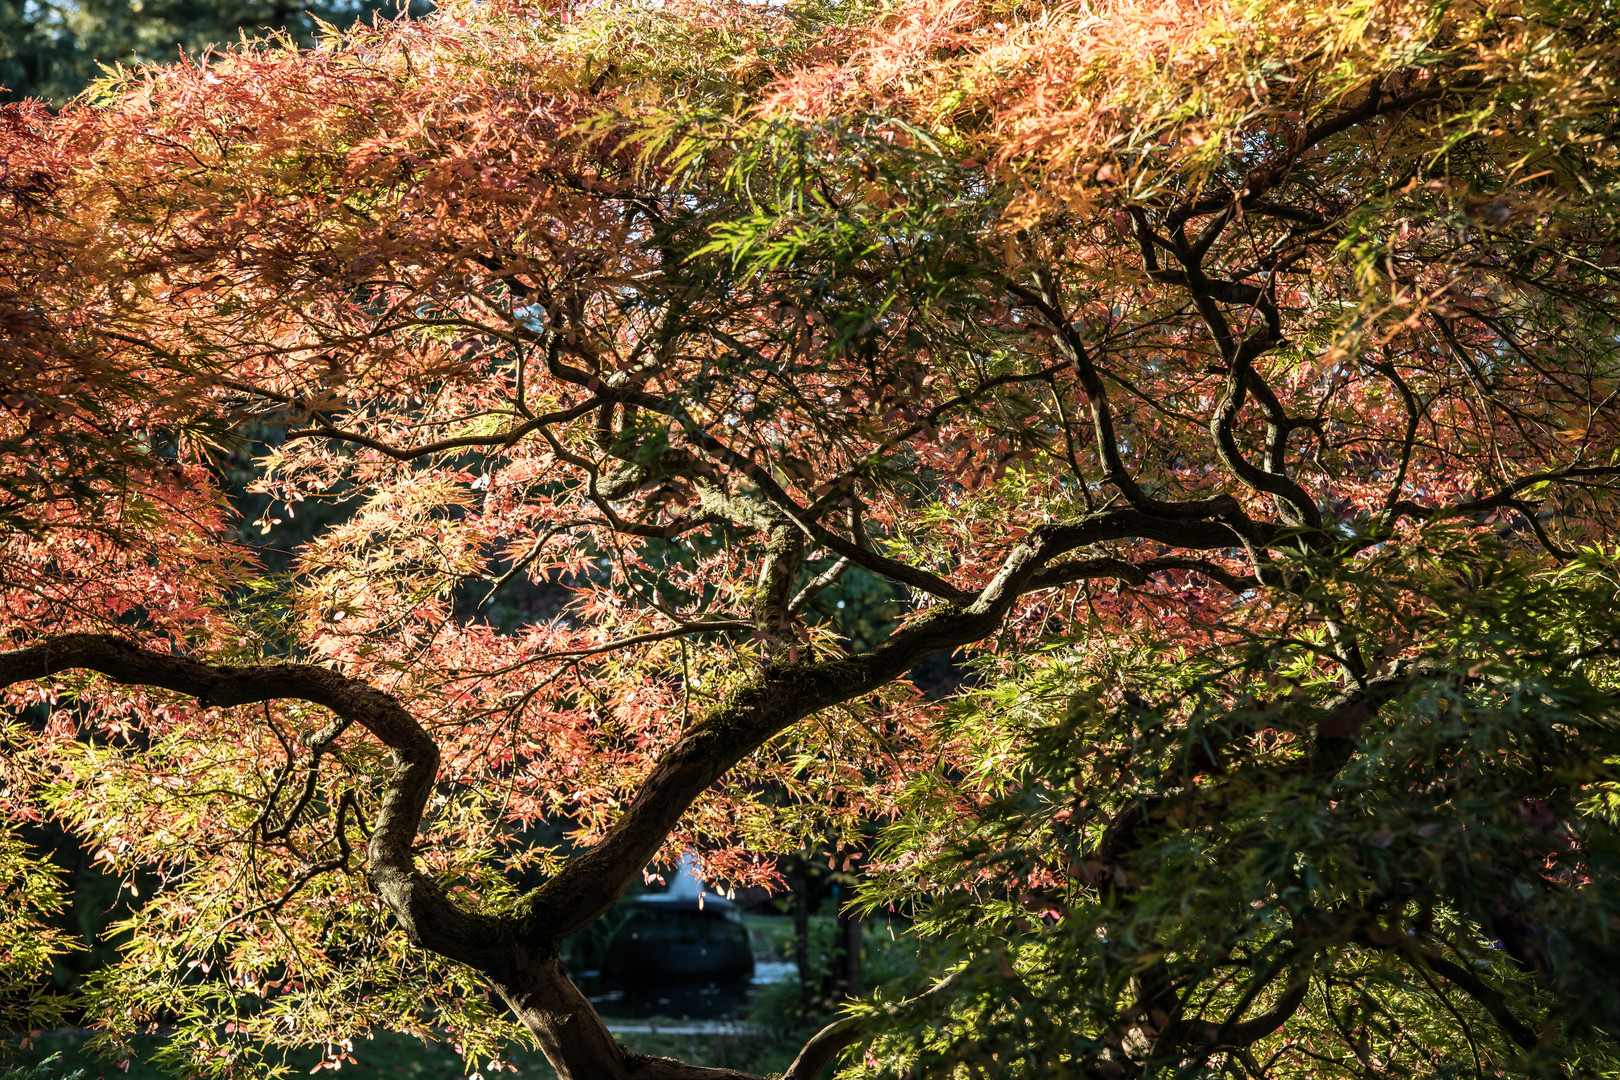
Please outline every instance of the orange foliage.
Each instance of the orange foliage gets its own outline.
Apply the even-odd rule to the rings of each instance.
[[[930,654],[979,649],[987,672],[1059,639],[1088,663],[1125,644],[1239,642],[1303,618],[1298,562],[1418,547],[1441,519],[1498,532],[1541,561],[1614,535],[1613,41],[1565,29],[1543,50],[1516,6],[1183,1],[1037,7],[966,0],[840,7],[673,3],[657,9],[449,3],[428,21],[359,29],[310,53],[257,43],[103,87],[102,97],[54,115],[22,104],[0,111],[0,609],[10,647],[91,631],[248,680],[262,659],[302,660],[381,692],[406,711],[440,754],[404,853],[421,872],[377,885],[398,855],[373,829],[425,757],[373,701],[350,715],[292,693],[209,701],[195,669],[135,686],[17,674],[11,704],[60,707],[8,763],[7,812],[56,814],[123,872],[153,868],[172,884],[136,926],[144,943],[107,977],[101,1020],[123,1032],[158,1021],[176,956],[221,966],[216,980],[282,1004],[212,1028],[216,1001],[186,1030],[217,1064],[251,1042],[345,1037],[440,1010],[468,1039],[502,1022],[477,999],[476,968],[545,1040],[541,991],[463,950],[413,903],[523,941],[554,968],[561,934],[579,929],[631,883],[695,846],[730,884],[778,884],[774,857],[822,835],[857,838],[920,774],[959,766],[967,776],[976,743],[943,721],[905,674]],[[235,521],[224,478],[232,438],[264,438],[258,522]],[[1325,636],[1323,669],[1354,685],[1380,660],[1422,647]],[[287,571],[272,575],[258,536],[315,517]],[[130,660],[71,639],[116,683],[142,684]],[[895,617],[860,626],[831,596],[889,604]],[[587,1075],[592,1049],[552,1048],[561,1069]],[[383,922],[385,907],[438,958],[423,959]],[[527,588],[503,625],[483,605]],[[277,1020],[300,1009],[322,1021],[308,1032]]]

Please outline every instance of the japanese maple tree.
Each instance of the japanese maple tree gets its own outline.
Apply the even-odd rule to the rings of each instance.
[[[1614,1065],[1616,884],[1615,563],[1620,20],[1596,3],[1123,3],[1081,7],[918,0],[894,4],[442,5],[432,18],[353,30],[302,52],[261,44],[108,85],[62,113],[6,105],[0,291],[8,380],[0,405],[5,803],[10,820],[61,820],[116,872],[162,883],[127,922],[128,944],[78,1001],[111,1046],[160,1024],[176,1069],[219,1075],[372,1030],[447,1026],[472,1061],[525,1030],[566,1078],[743,1076],[624,1052],[560,965],[561,943],[687,849],[719,883],[774,883],[776,854],[883,822],[866,903],[907,906],[942,957],[931,988],[886,991],[810,1040],[786,1076],[814,1077],[850,1045],[849,1075],[1112,1076],[1437,1074],[1594,1074]],[[900,589],[905,613],[878,641],[856,640],[828,598],[851,576]],[[274,433],[256,478],[270,509],[249,524],[222,494],[222,459],[246,433]],[[13,926],[50,909],[48,874],[4,844]],[[975,671],[953,700],[928,701],[907,672],[956,649]],[[273,574],[250,541],[320,507],[321,529]],[[503,599],[529,582],[566,599],[529,618]],[[47,963],[50,941],[0,962],[14,986]]]

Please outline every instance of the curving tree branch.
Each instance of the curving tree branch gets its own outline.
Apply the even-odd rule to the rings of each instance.
[[[507,918],[463,911],[416,868],[411,848],[436,776],[439,748],[404,707],[392,696],[362,681],[320,666],[304,664],[215,665],[143,649],[119,637],[103,634],[68,634],[0,655],[0,686],[79,669],[95,671],[118,683],[157,687],[196,697],[203,706],[225,708],[280,699],[302,700],[328,708],[346,723],[359,724],[392,750],[394,767],[387,779],[367,849],[366,874],[413,942],[486,972],[505,972],[513,960],[509,947],[515,925]]]

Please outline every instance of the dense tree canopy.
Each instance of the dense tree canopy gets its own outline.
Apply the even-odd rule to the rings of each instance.
[[[602,4],[561,10],[496,1],[447,3],[429,20],[358,29],[314,52],[261,44],[131,78],[91,107],[6,106],[0,188],[5,391],[0,400],[5,809],[10,821],[61,820],[118,873],[161,882],[128,924],[129,943],[79,1000],[111,1044],[160,1024],[179,1069],[226,1074],[288,1047],[442,1023],[478,1061],[526,1030],[568,1078],[741,1076],[625,1054],[559,966],[559,943],[689,848],[722,883],[773,883],[777,853],[881,823],[863,902],[910,913],[938,966],[929,984],[886,989],[809,1042],[789,1077],[814,1077],[843,1049],[846,1076],[1598,1076],[1616,1068],[1620,998],[1616,571],[1620,16],[1601,3],[1353,2]],[[269,431],[260,521],[241,522],[221,492],[227,457]],[[9,935],[54,904],[50,872],[4,845]],[[902,617],[856,634],[831,599],[852,580],[896,590]],[[322,505],[324,527],[274,574],[250,540]],[[956,649],[971,675],[944,701],[920,694],[907,672]],[[7,943],[8,1023],[52,945]],[[554,610],[494,609],[528,581],[564,598]]]

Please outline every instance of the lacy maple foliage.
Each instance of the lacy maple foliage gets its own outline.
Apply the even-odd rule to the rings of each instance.
[[[1339,752],[1391,697],[1380,680],[1429,678],[1444,625],[1398,618],[1422,607],[1425,586],[1395,587],[1386,609],[1337,584],[1446,546],[1493,543],[1525,574],[1576,564],[1600,576],[1617,509],[1616,23],[1610,11],[1545,4],[1136,2],[1070,7],[920,0],[898,4],[444,5],[431,19],[354,29],[309,52],[247,44],[199,64],[147,70],[59,113],[5,106],[0,299],[7,375],[0,432],[7,815],[66,821],[116,871],[162,882],[130,920],[131,942],[83,1002],[112,1042],[162,1022],[185,1069],[224,1074],[282,1046],[341,1043],[375,1026],[448,1025],[472,1060],[493,1057],[521,1023],[566,1077],[724,1075],[624,1054],[556,962],[561,940],[603,914],[637,877],[695,849],[712,880],[773,884],[776,854],[895,815],[925,777],[944,778],[940,820],[977,821],[1021,751],[1016,729],[963,725],[906,677],[927,657],[968,648],[991,682],[1051,661],[1103,672],[1109,643],[1234,658],[1257,642],[1307,643],[1305,666],[1267,675],[1328,717],[1286,753]],[[1127,1075],[1241,1059],[1300,1008],[1292,980],[1259,983],[1226,1024],[1174,1026],[1165,986],[1102,1024],[1076,1075]],[[1125,889],[1130,814],[1097,777],[1112,855],[1025,875],[1032,889]],[[269,438],[254,489],[270,501],[259,522],[235,521],[222,463],[241,431]],[[902,617],[864,641],[830,599],[853,580],[894,590]],[[303,515],[323,522],[284,572],[270,573],[252,542]],[[951,841],[943,827],[887,864],[917,895]],[[788,1076],[812,1077],[865,1022],[818,1035]],[[561,597],[546,613],[490,615],[523,587]],[[1258,995],[1280,1019],[1243,1027]],[[1000,888],[983,868],[951,888]],[[1122,677],[1097,708],[1128,700]]]

